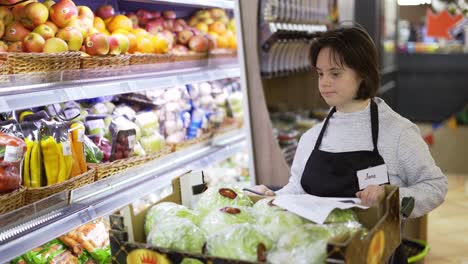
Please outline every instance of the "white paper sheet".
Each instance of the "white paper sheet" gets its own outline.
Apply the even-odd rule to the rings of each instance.
[[[367,209],[368,207],[359,204],[361,199],[353,198],[327,198],[310,195],[306,194],[300,195],[282,195],[275,197],[273,204],[314,222],[319,224],[323,224],[330,213],[336,208],[343,209],[347,209],[355,207],[363,209]],[[339,202],[342,201],[352,201],[355,203],[347,202]]]

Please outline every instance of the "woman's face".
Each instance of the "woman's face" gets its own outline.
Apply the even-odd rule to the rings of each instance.
[[[338,110],[345,109],[350,105],[357,102],[355,99],[361,80],[362,80],[354,70],[343,64],[339,65],[334,61],[332,51],[330,48],[326,47],[321,49],[317,57],[316,68],[319,78],[319,90],[326,103],[331,106],[336,106]]]

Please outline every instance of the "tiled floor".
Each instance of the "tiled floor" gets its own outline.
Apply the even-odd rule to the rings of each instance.
[[[468,189],[465,194],[465,184],[468,179],[468,175],[449,175],[449,190],[445,202],[438,208],[429,214],[428,225],[428,239],[431,249],[424,262],[426,264],[468,264]]]

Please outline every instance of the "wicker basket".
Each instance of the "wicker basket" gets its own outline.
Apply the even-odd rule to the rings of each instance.
[[[213,136],[213,132],[211,131],[200,135],[202,136],[193,139],[187,140],[177,144],[172,145],[173,147],[173,151],[178,151],[194,145],[199,143],[207,141]]]
[[[175,57],[171,54],[132,54],[130,58],[130,65],[154,64],[161,63],[166,63],[173,62]]]
[[[20,189],[14,191],[10,193],[0,195],[0,214],[3,214],[12,211],[21,207],[24,205],[25,193],[25,188],[21,186]]]
[[[72,178],[64,182],[48,186],[36,188],[27,188],[25,196],[25,204],[30,204],[50,196],[57,193],[67,190],[72,190],[94,182],[95,172],[94,168],[88,168],[87,172]]]
[[[17,74],[37,72],[49,72],[53,71],[76,70],[80,68],[80,52],[65,52],[63,53],[8,53],[8,58],[9,70],[10,74]]]
[[[130,56],[126,55],[122,55],[114,56],[108,55],[110,56],[90,56],[86,57],[82,56],[80,59],[81,59],[81,69],[100,69],[107,68],[105,69],[114,68],[119,68],[124,66],[128,66],[130,63]]]
[[[201,60],[208,59],[209,54],[207,53],[189,53],[191,54],[181,55],[175,55],[174,57],[174,61],[184,61]]]
[[[4,56],[0,56],[0,83],[5,83],[9,82],[9,65],[7,60],[7,56],[5,54]]]
[[[137,156],[129,158],[117,160],[109,163],[101,164],[88,164],[88,166],[94,167],[96,171],[95,178],[96,181],[106,178],[110,176],[124,171],[128,169],[136,166],[141,165],[152,160],[159,158],[172,152],[173,148],[169,145],[168,145],[158,152],[147,155],[141,156]]]

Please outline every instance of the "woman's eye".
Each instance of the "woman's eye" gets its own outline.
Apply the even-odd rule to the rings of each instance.
[[[338,77],[340,73],[338,72],[334,72],[331,74],[335,77]]]
[[[323,77],[323,73],[318,73],[319,77]]]

